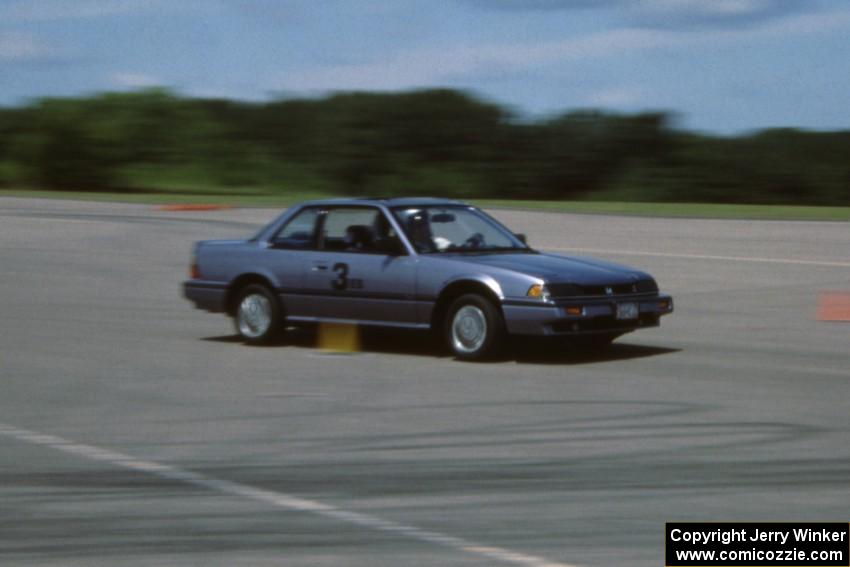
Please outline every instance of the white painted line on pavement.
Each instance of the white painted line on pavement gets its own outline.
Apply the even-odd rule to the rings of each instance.
[[[473,541],[383,519],[379,517],[346,510],[319,501],[306,499],[280,492],[258,488],[244,484],[206,476],[187,470],[161,463],[139,459],[129,455],[90,445],[82,444],[56,436],[37,432],[0,423],[0,436],[47,447],[126,469],[192,485],[289,510],[312,513],[317,515],[374,530],[396,534],[407,538],[454,549],[463,552],[503,563],[531,567],[576,567],[569,564],[553,562],[546,559],[498,547],[484,546]]]
[[[850,262],[842,262],[810,260],[768,258],[691,254],[636,251],[604,249],[574,248],[559,248],[545,247],[543,251],[550,251],[599,254],[627,255],[697,259],[732,261],[740,261],[762,263],[771,263],[839,267],[850,267]]]

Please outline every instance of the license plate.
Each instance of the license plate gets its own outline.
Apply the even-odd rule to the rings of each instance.
[[[617,311],[616,316],[618,320],[630,320],[638,318],[638,303],[618,303],[617,306]]]

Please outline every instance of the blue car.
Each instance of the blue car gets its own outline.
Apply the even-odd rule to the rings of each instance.
[[[184,295],[199,308],[232,316],[237,332],[248,343],[266,343],[285,326],[326,322],[428,330],[440,333],[449,349],[460,359],[475,360],[494,355],[510,335],[564,336],[584,345],[603,346],[625,333],[659,325],[660,317],[673,311],[672,297],[660,294],[655,280],[645,272],[603,261],[541,252],[529,247],[523,234],[515,234],[480,209],[458,201],[425,198],[315,200],[291,207],[248,240],[207,240],[195,244],[190,279],[183,284]]]

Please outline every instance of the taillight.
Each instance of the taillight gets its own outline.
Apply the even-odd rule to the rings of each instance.
[[[190,265],[189,274],[190,279],[200,279],[201,275],[200,276],[200,271],[198,267],[196,259],[193,257]]]

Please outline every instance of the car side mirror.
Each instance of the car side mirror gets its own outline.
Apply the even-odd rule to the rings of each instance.
[[[524,244],[528,245],[527,241],[527,238],[526,234],[522,233],[516,233],[514,236]]]
[[[271,240],[267,242],[267,247],[270,249],[285,249],[292,248],[291,243],[283,240]]]

